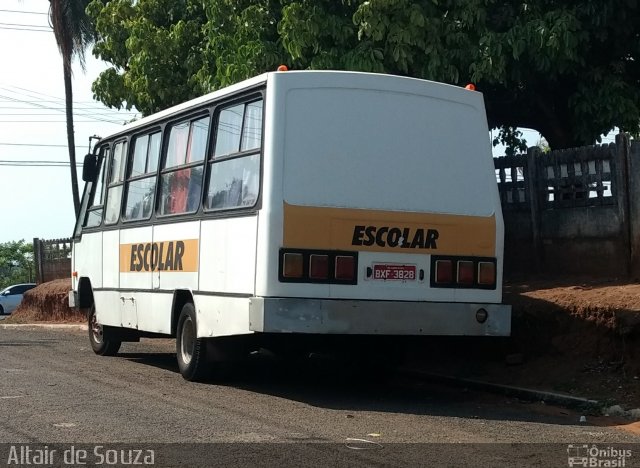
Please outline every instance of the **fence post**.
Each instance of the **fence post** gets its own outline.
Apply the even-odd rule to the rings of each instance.
[[[539,161],[541,153],[539,147],[529,147],[527,153],[527,169],[526,180],[528,180],[528,194],[531,216],[531,220],[532,238],[535,262],[534,266],[537,274],[541,272],[543,261],[543,256],[541,240],[540,219],[540,180]]]
[[[43,282],[42,279],[43,272],[42,265],[42,247],[41,242],[39,238],[33,238],[34,261],[35,277],[36,283],[40,284]]]
[[[627,173],[628,187],[627,200],[629,209],[628,214],[630,257],[630,275],[634,278],[640,278],[640,142],[636,141],[630,141],[626,136],[627,162]],[[618,140],[616,136],[616,144]]]
[[[624,246],[627,252],[627,264],[624,272],[627,276],[631,274],[631,270],[633,261],[633,249],[631,241],[632,237],[632,229],[630,217],[630,210],[629,193],[630,189],[629,170],[629,139],[627,135],[623,133],[619,133],[615,138],[615,169],[616,199],[618,207],[618,211],[621,222],[621,235]]]

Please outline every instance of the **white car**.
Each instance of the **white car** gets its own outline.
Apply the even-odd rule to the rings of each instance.
[[[34,283],[25,283],[9,286],[0,292],[0,315],[11,314],[17,306],[21,303],[24,293],[37,285]]]

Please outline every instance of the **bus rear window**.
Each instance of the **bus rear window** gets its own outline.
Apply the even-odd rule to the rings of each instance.
[[[209,182],[207,192],[205,209],[210,210],[223,210],[239,208],[253,207],[257,202],[260,182],[260,154],[262,138],[263,100],[258,100],[222,109],[219,114],[216,132],[215,148],[210,161]]]

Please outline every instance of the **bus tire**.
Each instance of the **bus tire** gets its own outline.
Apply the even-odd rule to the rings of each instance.
[[[106,331],[104,327],[97,322],[95,307],[93,303],[88,312],[88,330],[90,343],[93,350],[97,355],[104,356],[113,356],[117,354],[121,345],[121,341],[114,338],[112,333]]]
[[[206,378],[209,372],[209,363],[207,357],[207,344],[204,338],[197,338],[197,325],[195,309],[193,303],[187,302],[183,307],[178,320],[176,332],[176,351],[179,370],[184,379],[191,381],[200,381]]]

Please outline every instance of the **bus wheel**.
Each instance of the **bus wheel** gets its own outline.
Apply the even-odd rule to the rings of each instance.
[[[185,379],[189,381],[201,381],[206,377],[209,371],[209,365],[207,356],[205,339],[197,338],[197,330],[195,309],[193,303],[186,303],[183,307],[178,321],[176,333],[176,347],[177,359],[180,372]]]
[[[95,353],[102,356],[112,356],[117,354],[121,345],[121,341],[109,336],[111,333],[105,333],[104,327],[97,322],[95,304],[89,309],[88,316],[88,328],[90,344]]]

